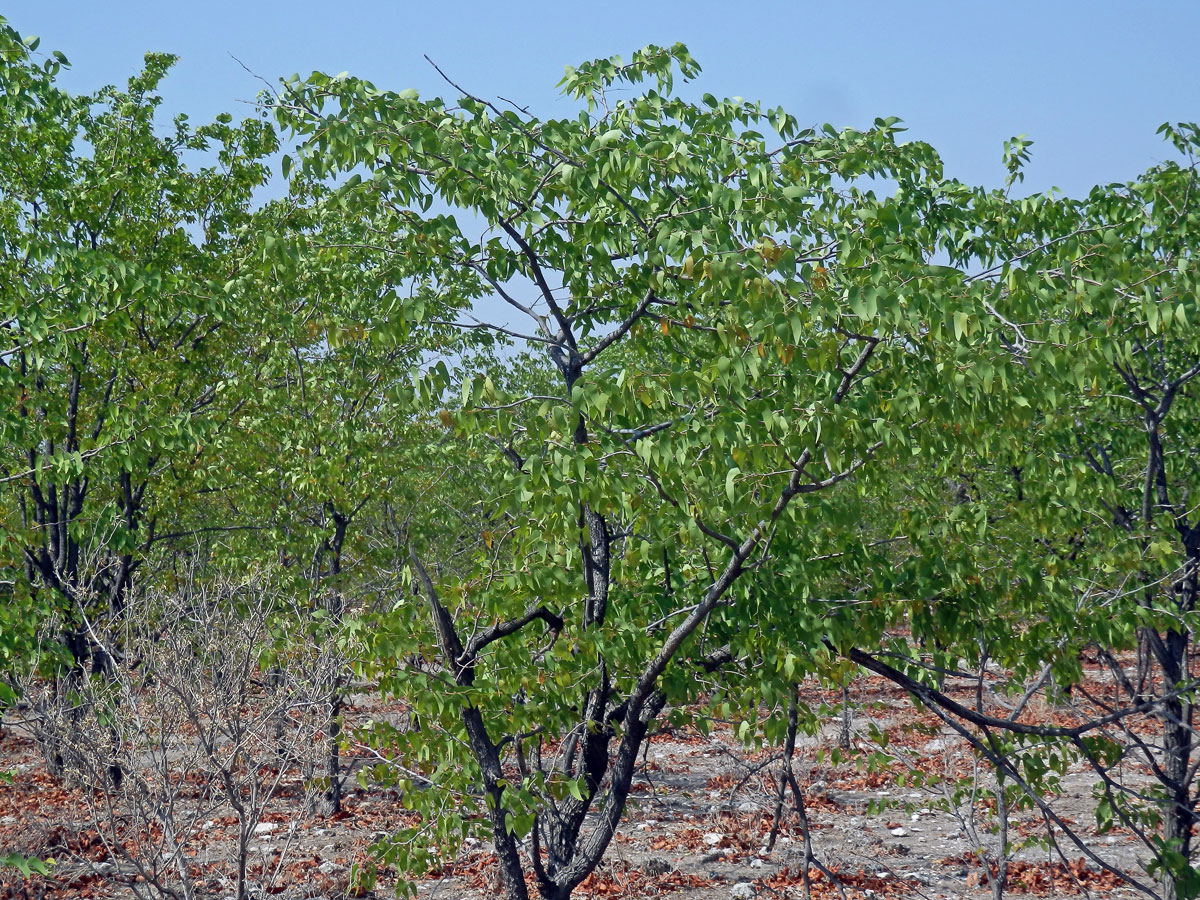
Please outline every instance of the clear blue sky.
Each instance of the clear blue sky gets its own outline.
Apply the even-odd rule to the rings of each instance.
[[[698,89],[783,105],[806,123],[867,124],[876,116],[898,115],[908,123],[911,135],[931,142],[943,154],[950,175],[993,186],[1002,180],[1001,142],[1021,132],[1036,140],[1026,186],[1038,190],[1054,185],[1076,194],[1095,183],[1129,179],[1169,153],[1153,132],[1163,120],[1200,120],[1200,2],[1130,2],[839,2],[598,2],[396,2],[232,0],[9,0],[1,10],[15,28],[43,38],[42,50],[61,49],[74,64],[64,81],[82,91],[128,77],[147,50],[170,51],[183,57],[165,89],[168,110],[188,112],[196,122],[252,99],[260,86],[232,57],[270,80],[296,72],[349,70],[388,88],[448,93],[421,55],[427,53],[473,93],[507,96],[551,117],[572,108],[553,88],[566,64],[635,49],[647,43],[685,42],[704,67]]]

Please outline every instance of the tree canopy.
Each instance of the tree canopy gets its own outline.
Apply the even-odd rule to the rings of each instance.
[[[795,685],[809,677],[840,684],[864,669],[896,682],[976,746],[1014,798],[1062,824],[1047,793],[1068,763],[1095,771],[1100,825],[1122,824],[1143,839],[1166,896],[1196,896],[1192,642],[1200,563],[1195,380],[1199,374],[1195,125],[1163,126],[1177,156],[1124,185],[1099,186],[1085,199],[1017,193],[1030,142],[1017,137],[1004,149],[1009,183],[990,191],[947,178],[937,153],[887,117],[862,129],[806,126],[788,112],[739,99],[683,99],[674,84],[701,71],[682,44],[570,67],[560,85],[576,107],[552,120],[446,81],[449,99],[385,90],[350,75],[291,77],[246,121],[164,127],[156,116],[171,57],[152,55],[127,87],[74,97],[57,86],[61,55],[38,61],[35,44],[0,23],[0,544],[13,603],[0,606],[0,701],[15,701],[19,679],[38,661],[60,698],[123,662],[121,648],[97,644],[95,622],[120,620],[128,598],[253,568],[310,614],[286,636],[343,654],[327,692],[328,800],[336,806],[342,687],[352,671],[410,710],[414,728],[376,722],[355,733],[386,761],[362,776],[397,785],[421,823],[380,843],[379,858],[415,874],[475,836],[493,842],[507,897],[565,900],[601,862],[621,822],[647,735],[699,715],[701,701],[740,711],[746,742],[795,742]],[[1121,690],[1072,726],[1027,721],[1032,694],[1081,684],[1083,652],[1097,654]],[[949,697],[940,679],[967,671],[1013,702],[1006,717]],[[257,202],[273,154],[292,141],[280,164],[286,195]],[[1134,757],[1152,769],[1153,785],[1129,789],[1113,766]],[[1151,745],[1128,723],[1149,714],[1161,725]],[[262,652],[264,669],[286,660],[277,640]]]

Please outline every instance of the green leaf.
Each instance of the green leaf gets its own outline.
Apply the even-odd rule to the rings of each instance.
[[[725,493],[730,503],[734,503],[736,498],[735,489],[735,483],[741,472],[740,467],[734,466],[727,471],[725,478]]]
[[[969,322],[969,318],[966,312],[961,310],[955,312],[953,316],[953,322],[954,332],[956,340],[961,340],[968,332]]]

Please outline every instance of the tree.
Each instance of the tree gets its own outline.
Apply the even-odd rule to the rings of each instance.
[[[406,790],[406,802],[427,814],[422,833],[442,848],[483,827],[495,845],[507,896],[525,898],[527,872],[545,898],[567,898],[601,859],[624,813],[639,751],[665,711],[694,697],[696,667],[717,668],[732,652],[706,630],[748,635],[762,610],[783,621],[794,595],[764,588],[763,573],[785,569],[802,579],[819,548],[857,546],[862,536],[850,517],[858,481],[912,454],[933,452],[943,438],[936,426],[953,406],[941,367],[954,359],[959,272],[930,264],[949,209],[939,203],[940,161],[927,145],[897,143],[897,120],[879,120],[869,130],[802,129],[787,112],[709,96],[694,104],[673,95],[673,78],[700,70],[678,44],[569,69],[562,87],[585,106],[576,117],[544,121],[460,91],[454,104],[384,91],[349,75],[290,80],[275,105],[279,121],[304,139],[295,166],[337,187],[336,215],[357,214],[378,262],[355,277],[372,277],[413,337],[448,326],[521,344],[541,354],[552,375],[532,394],[483,372],[462,382],[460,401],[442,415],[445,424],[491,451],[505,478],[493,519],[468,570],[442,578],[426,564],[419,529],[409,531],[413,592],[369,638],[372,653],[401,669],[382,683],[421,714],[421,732],[389,735],[402,769],[437,791]],[[410,834],[384,854],[410,868],[429,857]],[[453,379],[442,364],[418,381],[424,396],[444,396]],[[489,294],[517,321],[481,321],[473,302]],[[836,642],[865,638],[874,625],[846,620]],[[469,238],[459,216],[480,220],[481,238]],[[652,85],[618,101],[610,88]],[[890,179],[896,190],[877,195],[872,179]],[[317,258],[300,250],[297,272]]]
[[[268,174],[263,160],[276,148],[273,128],[260,118],[234,125],[229,115],[196,129],[180,116],[165,135],[157,124],[158,87],[174,58],[154,53],[124,91],[111,86],[91,95],[71,95],[55,84],[66,57],[56,53],[39,62],[36,38],[25,39],[0,21],[0,323],[0,507],[3,511],[0,541],[7,569],[24,575],[11,586],[16,603],[7,609],[0,661],[19,667],[37,659],[37,632],[53,624],[60,629],[56,652],[66,664],[67,686],[77,684],[90,660],[99,671],[107,664],[88,637],[89,617],[121,614],[135,573],[153,543],[171,532],[171,505],[154,496],[176,468],[195,464],[223,420],[221,388],[249,335],[261,332],[260,305],[236,293],[239,274],[256,265],[261,251],[251,222],[250,197]],[[208,153],[208,165],[192,170],[185,156]]]
[[[215,473],[197,473],[212,502],[193,507],[197,530],[207,522],[226,521],[232,533],[222,556],[268,565],[309,603],[313,614],[310,632],[292,637],[334,649],[345,618],[369,608],[382,555],[390,560],[385,521],[390,511],[406,517],[435,472],[424,454],[423,424],[408,385],[410,372],[428,354],[456,355],[461,341],[453,332],[415,344],[390,319],[372,282],[357,274],[370,260],[359,247],[363,239],[354,217],[341,217],[321,185],[295,180],[292,194],[269,208],[272,249],[263,256],[268,265],[258,285],[274,314],[269,338],[258,357],[254,376],[226,389],[239,398]],[[327,816],[340,812],[344,775],[340,765],[342,687],[354,654],[344,654],[340,672],[334,679],[318,729],[325,735],[322,773],[312,781],[322,785],[314,807]],[[275,266],[286,266],[301,243],[319,264],[277,278]],[[319,238],[306,241],[314,208],[324,209]]]
[[[849,658],[902,684],[967,737],[1029,804],[1102,867],[1114,868],[1058,816],[1048,795],[1071,762],[1083,762],[1095,772],[1099,826],[1132,830],[1151,853],[1147,873],[1162,881],[1162,897],[1195,897],[1200,891],[1195,856],[1197,746],[1193,705],[1198,682],[1192,664],[1200,554],[1200,524],[1195,509],[1198,445],[1195,380],[1200,374],[1196,288],[1197,210],[1196,125],[1162,128],[1183,158],[1161,164],[1129,184],[1097,187],[1083,200],[1044,195],[1014,200],[1005,192],[972,191],[962,215],[989,227],[964,233],[954,252],[962,264],[977,267],[965,313],[976,362],[962,373],[966,381],[1002,380],[1008,388],[935,478],[911,489],[917,511],[903,530],[913,553],[889,588],[915,598],[933,598],[923,627],[946,647],[938,665],[953,668],[962,660],[980,669],[989,657],[1009,673],[1012,714],[995,716],[956,703],[929,684],[928,669],[904,642],[892,642],[884,654],[855,650]],[[1030,722],[1024,712],[1030,697],[1053,690],[1070,705],[1073,725]],[[1104,666],[1113,688],[1085,679],[1080,659],[1087,654]],[[1015,180],[1027,141],[1010,145],[1010,166]],[[1152,897],[1159,892],[1133,872],[1118,873]],[[1149,780],[1129,776],[1128,762],[1148,767]],[[952,508],[939,525],[930,510]],[[1146,726],[1157,721],[1158,740],[1146,736]]]

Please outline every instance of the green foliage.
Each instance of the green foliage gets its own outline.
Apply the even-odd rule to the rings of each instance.
[[[202,465],[227,436],[229,387],[238,381],[250,335],[266,333],[264,309],[241,277],[262,264],[250,198],[268,175],[264,160],[276,149],[274,131],[261,117],[235,125],[227,115],[196,129],[180,116],[165,129],[158,117],[159,87],[174,59],[153,53],[125,88],[106,87],[91,95],[71,95],[55,83],[65,59],[56,54],[40,64],[30,42],[0,23],[0,316],[0,554],[7,572],[18,573],[0,642],[0,664],[6,669],[43,658],[35,625],[65,620],[74,629],[83,610],[119,608],[133,574],[155,541],[174,532],[174,510],[191,498],[175,491],[180,471]]]
[[[23,876],[27,878],[33,875],[49,875],[52,871],[55,863],[53,859],[41,860],[10,853],[0,857],[0,867],[9,867],[17,869]]]
[[[944,178],[939,156],[888,117],[860,130],[802,126],[792,114],[740,99],[681,99],[674,84],[700,72],[683,44],[579,64],[560,82],[572,112],[550,120],[455,89],[451,100],[385,90],[350,75],[293,77],[260,118],[162,126],[158,90],[174,59],[154,53],[125,87],[71,96],[55,80],[68,61],[0,23],[0,564],[0,704],[15,701],[18,674],[82,666],[90,650],[83,615],[119,615],[134,583],[172,588],[229,568],[263,572],[312,612],[302,631],[274,630],[261,664],[285,667],[299,638],[341,655],[421,727],[373,723],[358,735],[383,761],[361,776],[400,788],[416,823],[376,847],[379,860],[412,875],[438,864],[470,836],[493,840],[510,896],[527,896],[518,841],[534,838],[533,878],[546,896],[566,897],[599,861],[624,811],[634,764],[648,733],[706,699],[748,745],[782,741],[794,685],[810,677],[843,686],[869,664],[954,721],[994,767],[1006,807],[1047,806],[1069,767],[1084,761],[1104,776],[1137,749],[1119,729],[1132,708],[1161,716],[1165,751],[1157,792],[1133,798],[1101,779],[1098,824],[1135,829],[1182,897],[1195,894],[1188,798],[1196,748],[1188,728],[1195,688],[1186,664],[1196,621],[1198,428],[1197,126],[1163,126],[1180,158],[1084,197],[1013,196],[1033,142],[1019,136],[1004,144],[1005,189],[987,192]],[[1083,651],[1108,660],[1148,645],[1162,683],[1129,690],[1128,708],[1086,728],[1025,727],[1020,708],[1033,693],[1079,684]],[[938,691],[945,672],[1002,668],[996,695],[1019,706],[1009,720],[986,720]],[[298,141],[281,163],[288,196],[256,207],[280,127]],[[801,723],[815,728],[821,710],[799,709]],[[892,762],[882,738],[872,767]]]
[[[897,120],[879,120],[868,130],[799,129],[791,117],[741,100],[684,101],[672,94],[672,75],[699,71],[682,46],[641,50],[629,65],[605,59],[569,70],[562,86],[587,104],[576,117],[542,121],[463,93],[453,102],[385,91],[349,76],[292,79],[277,110],[279,122],[304,140],[289,168],[295,185],[328,184],[296,272],[315,265],[317,247],[350,242],[367,257],[350,271],[386,304],[398,331],[424,347],[450,327],[486,346],[515,339],[531,348],[519,371],[491,367],[456,378],[436,364],[418,378],[416,396],[445,401],[443,419],[485,462],[491,489],[473,549],[432,584],[412,573],[419,601],[401,600],[365,634],[367,656],[385,694],[403,698],[424,726],[419,734],[378,733],[393,753],[429,778],[435,792],[406,791],[406,802],[439,827],[426,838],[446,851],[482,823],[444,815],[447,795],[468,803],[482,787],[494,841],[540,828],[545,842],[559,840],[548,817],[563,809],[567,847],[579,811],[616,822],[625,802],[624,766],[663,704],[685,705],[705,687],[695,672],[709,653],[724,646],[734,659],[775,658],[789,680],[832,665],[836,648],[877,640],[895,614],[822,599],[836,559],[870,554],[860,515],[890,472],[959,445],[951,424],[968,419],[980,393],[946,382],[978,327],[959,310],[968,293],[957,270],[931,263],[961,216],[943,193],[940,160],[926,144],[900,144]],[[580,845],[552,853],[543,889],[570,891],[599,857]],[[474,319],[478,299],[490,294],[522,324]],[[444,552],[415,521],[406,534],[418,556]],[[776,689],[772,677],[747,685],[745,703]],[[594,747],[587,763],[557,749],[574,742]],[[617,83],[638,86],[654,85],[614,101],[605,91]],[[497,773],[510,751],[521,779]],[[484,222],[481,238],[468,237],[466,220]],[[890,179],[897,189],[879,194],[875,180]]]

